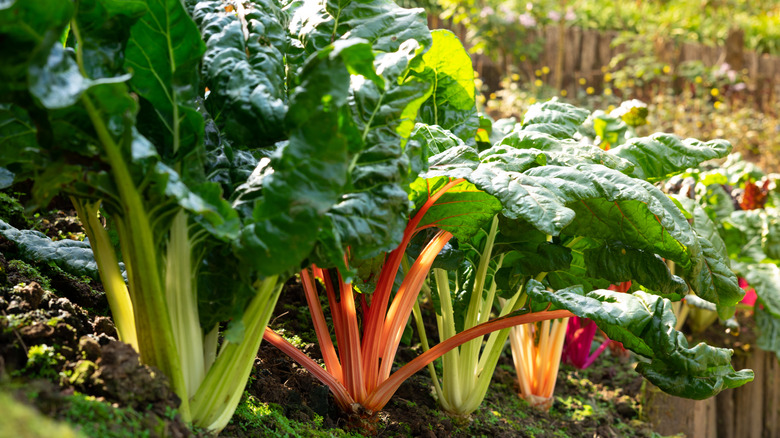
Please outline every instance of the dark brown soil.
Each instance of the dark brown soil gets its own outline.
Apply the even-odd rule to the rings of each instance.
[[[0,286],[0,334],[0,385],[14,392],[17,398],[33,405],[45,415],[58,419],[65,418],[70,408],[71,398],[75,391],[139,412],[138,430],[154,430],[153,436],[192,436],[189,427],[177,416],[169,415],[180,404],[162,373],[140,363],[139,356],[132,347],[116,340],[116,331],[110,318],[89,313],[83,308],[69,299],[46,290],[6,261],[4,255],[0,253],[0,272],[5,272],[7,281]],[[89,286],[72,284],[62,289],[70,292],[83,290]],[[90,290],[88,295],[99,295],[98,291]],[[3,381],[1,376],[11,376],[10,381]],[[34,355],[38,360],[27,360]]]

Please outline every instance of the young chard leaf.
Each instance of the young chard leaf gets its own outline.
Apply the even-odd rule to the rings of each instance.
[[[448,30],[436,30],[431,32],[433,44],[423,58],[422,64],[416,67],[413,74],[422,78],[433,84],[433,92],[430,97],[420,109],[420,120],[429,125],[437,125],[453,134],[468,144],[473,144],[479,124],[475,103],[476,88],[474,84],[474,75],[470,57],[457,37]]]

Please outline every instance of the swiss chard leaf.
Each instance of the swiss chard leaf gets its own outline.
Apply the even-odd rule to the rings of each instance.
[[[204,84],[210,91],[205,102],[207,108],[226,136],[241,145],[254,148],[267,147],[284,138],[287,127],[285,123],[288,106],[285,56],[291,52],[291,41],[285,26],[289,19],[276,0],[259,0],[234,5],[223,0],[203,1],[187,0],[189,11],[201,31],[206,50],[201,69]]]
[[[432,46],[423,56],[421,66],[416,67],[420,71],[412,73],[433,84],[433,93],[420,109],[420,118],[422,122],[431,125],[437,125],[447,130],[467,143],[473,144],[479,123],[476,107],[474,75],[470,57],[457,37],[449,30],[436,30],[431,33],[433,40]]]
[[[633,173],[635,177],[652,182],[662,180],[708,160],[725,157],[731,150],[731,144],[724,140],[713,140],[705,142],[694,139],[681,140],[672,134],[658,133],[649,137],[630,139],[624,144],[612,149],[608,152],[633,163],[635,167]]]
[[[633,280],[650,290],[675,301],[679,301],[688,291],[688,285],[682,278],[672,275],[665,261],[655,254],[621,245],[610,244],[597,248],[593,248],[585,250],[584,258],[587,269],[588,275],[595,278],[603,278],[614,284]]]
[[[534,131],[546,133],[560,139],[572,138],[589,115],[589,111],[555,100],[549,100],[551,101],[536,103],[530,106],[524,116],[521,129],[528,131]]]
[[[585,293],[582,288],[577,286],[550,293],[539,283],[532,280],[527,289],[532,301],[532,308],[543,309],[550,303],[553,308],[564,308],[578,316],[592,319],[611,339],[621,342],[625,347],[650,360],[650,362],[640,362],[636,370],[665,392],[677,396],[696,399],[711,397],[725,389],[739,386],[754,379],[751,370],[735,371],[731,365],[732,350],[712,347],[702,343],[690,348],[684,334],[674,329],[676,321],[670,301],[655,295],[638,292],[632,294],[600,290]]]

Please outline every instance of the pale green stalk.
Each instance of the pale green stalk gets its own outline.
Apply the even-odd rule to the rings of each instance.
[[[262,339],[262,334],[267,325],[284,283],[279,281],[277,275],[259,281],[255,284],[256,292],[243,316],[242,321],[245,327],[245,335],[240,343],[235,344],[226,341],[197,391],[190,401],[195,424],[210,430],[221,430],[227,425],[239,402],[244,390]]]
[[[481,254],[479,263],[465,320],[463,330],[469,329],[477,325],[480,320],[480,314],[481,308],[480,303],[485,284],[498,226],[498,218],[496,214],[493,218],[484,248]],[[469,382],[478,379],[478,375],[477,364],[479,357],[480,348],[483,341],[483,337],[479,337],[468,342],[460,347],[461,360],[460,361],[460,370],[459,382]]]
[[[174,218],[170,231],[166,259],[165,281],[166,299],[173,330],[173,336],[181,362],[187,364],[183,369],[184,378],[188,395],[194,394],[205,376],[203,333],[200,325],[197,298],[197,287],[193,262],[193,251],[189,233],[187,216],[183,211],[179,211]]]
[[[71,196],[72,203],[81,221],[93,252],[101,279],[117,330],[120,341],[130,344],[138,352],[138,344],[133,306],[128,289],[120,270],[117,258],[107,232],[98,219],[99,201],[91,203]]]
[[[216,323],[212,330],[205,334],[203,342],[204,349],[203,352],[204,367],[206,370],[210,369],[216,359],[216,354],[218,345],[219,325]]]

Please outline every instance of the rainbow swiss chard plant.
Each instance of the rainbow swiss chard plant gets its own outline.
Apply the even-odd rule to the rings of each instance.
[[[451,214],[452,219],[440,222],[439,227],[453,232],[460,248],[475,248],[468,269],[447,275],[436,269],[437,317],[442,340],[489,318],[494,297],[505,296],[504,308],[496,314],[533,309],[533,285],[540,280],[550,290],[578,290],[580,294],[599,296],[606,314],[594,319],[605,332],[626,333],[614,300],[612,291],[603,291],[612,283],[634,280],[645,288],[621,300],[646,300],[669,304],[658,296],[679,300],[690,286],[706,299],[726,305],[739,300],[741,293],[734,277],[717,254],[709,251],[710,242],[690,227],[678,206],[646,180],[656,181],[686,168],[689,164],[725,155],[731,147],[720,141],[704,143],[663,134],[632,140],[607,152],[595,146],[573,139],[588,113],[563,103],[550,102],[533,106],[522,120],[489,149],[480,152],[444,130],[428,126],[424,131],[430,144],[446,149],[431,158],[431,168],[425,174],[431,186],[453,178],[463,178],[501,205],[494,210],[499,222],[483,227],[481,236],[469,234],[460,219],[466,215]],[[443,374],[440,385],[435,386],[442,405],[455,413],[471,412],[481,401],[494,366],[494,350],[504,344],[494,333],[480,353],[480,343],[460,348],[459,357],[447,352],[442,362]],[[528,338],[538,341],[518,363],[524,395],[550,397],[566,326],[563,322],[528,330]],[[691,377],[687,387],[665,381],[646,364],[639,369],[666,391],[704,398],[699,379]],[[711,380],[714,388],[740,384],[750,373],[737,373]],[[683,278],[672,275],[660,255],[684,264]],[[642,355],[648,358],[645,341],[620,335]],[[569,300],[564,308],[577,315],[589,317],[594,314]],[[674,348],[689,349],[679,332],[666,339]],[[670,357],[658,354],[654,366],[663,367],[662,362]],[[727,354],[727,350],[709,349],[714,355]],[[514,350],[526,349],[521,341]],[[551,310],[562,304],[553,300]],[[449,301],[442,292],[452,295]]]

